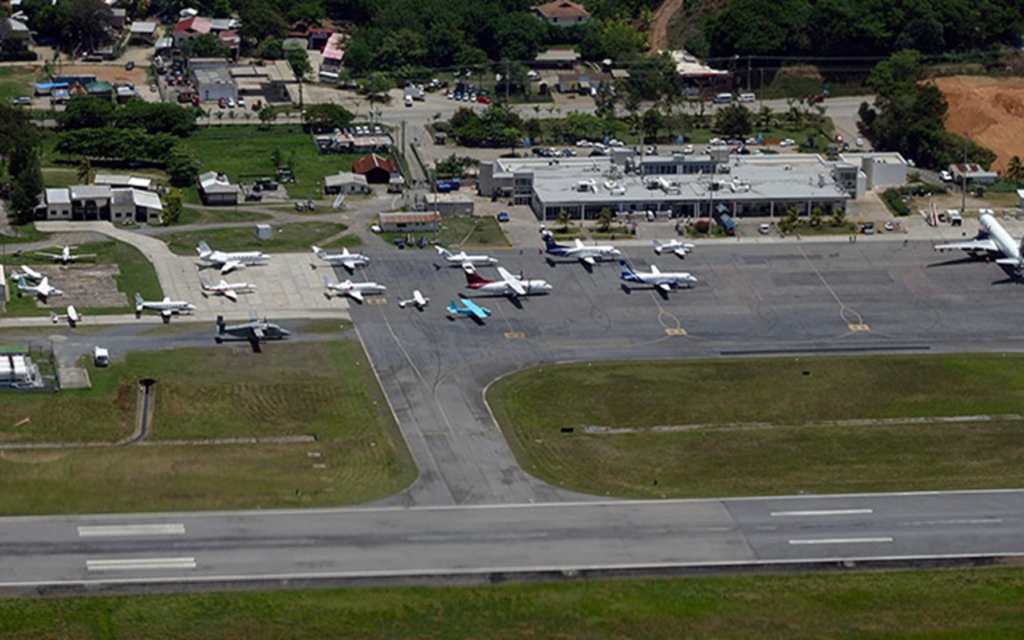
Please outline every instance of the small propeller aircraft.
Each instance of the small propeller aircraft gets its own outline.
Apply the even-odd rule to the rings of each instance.
[[[695,249],[695,245],[691,243],[683,243],[677,239],[673,239],[667,242],[662,242],[654,238],[653,243],[654,251],[657,255],[661,255],[665,251],[670,251],[680,258],[685,258],[689,253]]]
[[[464,315],[473,318],[476,322],[481,322],[490,316],[492,312],[488,309],[478,305],[468,298],[460,298],[462,305],[461,307],[456,300],[452,299],[447,309],[448,313],[453,316]]]
[[[90,258],[95,258],[97,254],[75,254],[71,251],[76,247],[68,244],[63,246],[60,253],[58,254],[43,252],[35,252],[39,255],[51,258],[63,264],[67,264],[76,260]]]
[[[50,297],[63,295],[62,291],[50,285],[48,277],[43,277],[39,283],[34,285],[28,284],[24,277],[19,277],[17,286],[20,292],[29,293],[33,293],[45,302]]]
[[[65,314],[58,314],[54,312],[50,312],[51,321],[55,324],[63,320],[66,320],[71,328],[74,328],[83,316],[82,314],[79,314],[73,305],[68,305]]]
[[[340,283],[333,282],[329,277],[325,276],[324,281],[328,298],[333,291],[337,295],[346,295],[360,303],[364,301],[364,295],[381,294],[386,290],[386,286],[373,282],[353,282],[350,278]]]
[[[196,310],[196,306],[184,301],[173,301],[169,297],[165,297],[162,301],[147,301],[142,297],[140,293],[136,292],[135,296],[136,302],[136,316],[139,318],[144,310],[154,310],[159,311],[165,324],[170,322],[171,317],[176,314],[189,314]]]
[[[399,300],[397,304],[401,309],[410,304],[411,304],[421,311],[429,304],[429,298],[425,297],[419,290],[414,290],[412,298],[405,300]]]

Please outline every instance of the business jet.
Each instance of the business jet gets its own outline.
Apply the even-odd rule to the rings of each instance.
[[[236,303],[238,299],[238,293],[245,293],[254,291],[258,288],[255,284],[247,283],[229,283],[222,278],[217,284],[212,285],[202,278],[200,280],[203,293],[206,295],[212,294],[217,295],[222,295]]]
[[[250,264],[254,264],[269,260],[270,256],[259,251],[239,252],[229,252],[215,251],[204,241],[200,241],[198,245],[197,250],[200,260],[205,263],[209,263],[215,266],[220,266],[221,276],[235,269],[242,268]]]
[[[481,322],[490,316],[492,312],[487,308],[478,305],[471,300],[465,298],[461,298],[462,307],[453,299],[447,309],[448,313],[455,317],[462,315],[470,317],[477,322]]]
[[[401,308],[411,304],[421,311],[426,308],[429,302],[429,298],[425,297],[419,290],[414,290],[412,298],[404,300],[399,300],[397,304]]]
[[[458,265],[467,271],[473,267],[480,265],[489,265],[496,264],[497,260],[492,257],[484,255],[469,255],[464,251],[454,254],[442,247],[434,245],[438,253],[447,263]]]
[[[556,243],[550,231],[544,231],[543,235],[546,247],[545,252],[550,255],[559,257],[574,258],[591,267],[595,265],[600,260],[610,260],[622,256],[621,251],[610,245],[594,245],[590,246],[584,245],[580,239],[575,239],[575,245],[570,247]]]
[[[1024,266],[1024,258],[1021,251],[1021,243],[1015,241],[993,215],[987,213],[980,216],[979,221],[982,228],[978,235],[968,241],[935,245],[934,249],[940,252],[949,249],[965,251],[975,256],[985,255],[987,259],[995,254],[1004,256],[995,260],[996,264],[1009,265],[1020,271]]]
[[[360,254],[350,253],[348,248],[343,248],[342,253],[338,254],[330,254],[318,246],[313,245],[312,250],[316,257],[326,262],[332,266],[340,265],[350,272],[353,272],[357,267],[366,266],[370,260],[367,256]]]
[[[689,253],[695,249],[695,245],[691,243],[683,243],[677,239],[673,239],[668,242],[662,242],[656,239],[653,241],[654,251],[657,255],[661,255],[665,251],[670,251],[680,258],[685,258]]]
[[[691,288],[698,280],[690,274],[685,272],[662,272],[653,264],[649,272],[636,271],[624,260],[620,260],[621,271],[620,279],[627,282],[652,285],[661,291],[667,293],[683,284]]]
[[[17,286],[20,292],[28,293],[32,293],[39,297],[45,301],[50,297],[63,295],[62,291],[50,285],[47,277],[43,277],[39,283],[34,285],[28,284],[24,277],[19,277]]]
[[[29,282],[36,283],[40,282],[45,277],[41,273],[26,265],[22,265],[21,272],[12,271],[11,278],[16,281],[22,278]]]
[[[467,287],[482,293],[507,296],[513,298],[523,295],[547,294],[552,290],[552,286],[544,280],[526,280],[510,273],[504,268],[499,266],[497,270],[502,280],[490,281],[483,278],[475,271],[466,272]]]
[[[353,282],[350,278],[340,283],[333,282],[330,278],[325,276],[324,281],[328,298],[333,291],[337,295],[345,295],[355,300],[360,303],[364,302],[364,295],[381,294],[386,290],[386,286],[373,282]]]
[[[59,254],[43,252],[35,252],[39,255],[51,258],[63,264],[67,264],[80,259],[95,258],[97,254],[74,254],[71,250],[75,248],[73,245],[64,245]]]
[[[55,324],[63,320],[66,320],[71,328],[74,328],[80,320],[83,314],[79,314],[73,305],[68,305],[65,314],[59,314],[52,312],[50,313],[51,321]]]
[[[139,318],[144,310],[152,310],[159,311],[165,324],[170,322],[171,316],[177,314],[190,314],[197,309],[195,306],[185,301],[172,301],[169,297],[165,297],[162,301],[147,301],[142,297],[140,293],[136,292],[135,296],[136,304],[136,316]]]

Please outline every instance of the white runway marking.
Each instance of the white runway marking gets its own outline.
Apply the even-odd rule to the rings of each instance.
[[[796,545],[853,544],[878,543],[893,543],[893,537],[864,537],[862,538],[844,538],[822,539],[797,539],[789,540],[789,545]]]
[[[912,521],[898,523],[902,526],[925,526],[946,525],[969,524],[1002,524],[1003,518],[984,518],[982,519],[962,519],[942,520],[920,521]]]
[[[855,515],[872,514],[874,509],[866,508],[863,509],[827,510],[782,511],[771,512],[771,517],[802,517],[825,516],[848,515]]]
[[[185,526],[181,522],[172,524],[149,524],[127,525],[81,526],[77,528],[79,537],[112,537],[135,536],[166,535],[185,535]]]
[[[128,559],[94,560],[88,560],[86,563],[88,571],[115,571],[140,570],[196,569],[195,559],[191,557],[182,557],[180,558],[150,558]]]

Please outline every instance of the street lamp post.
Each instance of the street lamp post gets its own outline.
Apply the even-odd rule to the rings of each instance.
[[[962,183],[962,196],[961,215],[965,215],[966,213],[967,172],[967,154],[969,139],[969,132],[965,130],[964,134],[963,157],[963,164],[961,165]]]

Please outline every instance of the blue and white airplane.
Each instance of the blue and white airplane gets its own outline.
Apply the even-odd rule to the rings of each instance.
[[[39,283],[32,286],[26,282],[24,275],[20,275],[17,285],[19,290],[24,293],[33,293],[45,302],[50,297],[63,295],[62,291],[50,285],[48,277],[43,277]]]
[[[635,270],[624,260],[620,260],[621,271],[620,280],[641,284],[653,285],[661,291],[667,293],[683,284],[691,288],[698,280],[687,272],[662,272],[653,264],[650,272],[639,272]]]
[[[546,230],[542,232],[546,247],[545,252],[550,255],[554,256],[577,259],[589,266],[594,266],[598,260],[609,260],[614,259],[622,255],[620,250],[610,245],[584,245],[580,239],[575,239],[575,246],[567,246],[556,243],[552,233]]]
[[[469,316],[478,321],[482,321],[491,315],[491,310],[478,305],[471,300],[466,298],[461,298],[462,307],[459,306],[456,300],[452,299],[447,309],[448,313],[454,316],[461,315]]]

